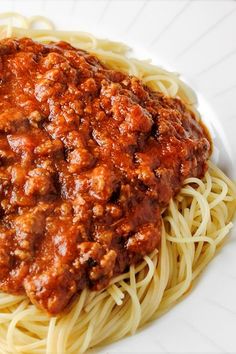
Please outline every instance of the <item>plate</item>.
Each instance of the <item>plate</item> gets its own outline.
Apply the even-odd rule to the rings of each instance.
[[[187,1],[121,0],[47,0],[43,1],[17,0],[13,1],[1,0],[1,11],[17,11],[27,16],[39,14],[50,17],[60,29],[91,31],[94,35],[124,42],[134,49],[133,55],[142,59],[152,58],[153,63],[181,73],[184,79],[198,94],[200,114],[212,132],[215,147],[214,159],[231,178],[236,178],[236,112],[235,108],[236,88],[236,43],[235,39],[236,27],[236,1]],[[135,335],[124,339],[104,348],[97,349],[92,353],[160,353],[179,352],[183,353],[196,352],[223,353],[236,351],[235,331],[236,323],[236,228],[233,229],[230,240],[210,264],[202,275],[197,285],[189,296],[161,318],[145,327]]]

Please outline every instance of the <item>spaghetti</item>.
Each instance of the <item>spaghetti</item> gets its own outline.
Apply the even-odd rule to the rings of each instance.
[[[84,289],[68,313],[55,317],[50,317],[30,303],[26,296],[14,296],[0,292],[0,353],[82,353],[89,348],[115,341],[127,335],[135,333],[138,328],[163,314],[190,291],[195,280],[223,244],[232,226],[232,220],[236,206],[236,186],[222,171],[209,161],[209,168],[202,180],[195,178],[188,178],[177,197],[171,201],[167,209],[163,211],[162,234],[160,249],[154,251],[139,264],[130,266],[129,271],[114,278],[106,289],[97,292]],[[40,17],[27,18],[18,14],[9,13],[0,15],[0,18],[9,20],[8,24],[0,27],[0,38],[26,36],[41,42],[64,40],[70,43],[75,47],[84,49],[94,54],[109,67],[138,77],[151,88],[162,92],[167,96],[180,98],[195,114],[196,96],[176,75],[154,66],[148,62],[138,61],[127,56],[128,48],[122,44],[97,39],[88,33],[55,31],[50,21]],[[47,29],[41,30],[33,29],[37,23],[44,24]],[[19,27],[13,27],[13,20],[19,21]]]

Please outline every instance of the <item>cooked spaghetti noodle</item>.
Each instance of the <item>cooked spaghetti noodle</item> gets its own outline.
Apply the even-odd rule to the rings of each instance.
[[[30,303],[26,296],[14,296],[0,292],[0,353],[82,353],[91,347],[112,342],[135,332],[139,327],[163,314],[191,290],[194,281],[224,242],[232,226],[232,220],[236,205],[236,188],[233,182],[209,160],[209,168],[202,180],[195,178],[188,178],[177,197],[170,202],[169,206],[163,213],[162,237],[160,249],[145,257],[142,263],[131,267],[127,273],[118,276],[112,280],[108,288],[97,292],[86,289],[82,291],[75,303],[68,313],[57,317],[50,317]],[[148,62],[144,62],[129,58],[127,54],[128,48],[122,44],[97,39],[88,33],[55,31],[51,22],[41,17],[26,18],[18,14],[10,13],[0,15],[0,18],[9,20],[8,24],[0,27],[0,38],[26,36],[41,42],[64,40],[79,48],[85,49],[94,54],[109,67],[138,77],[151,88],[162,92],[167,96],[178,97],[195,112],[196,97],[192,91],[174,74],[152,65]],[[39,22],[47,28],[43,30],[32,29]],[[13,27],[13,20],[18,21],[19,27]]]

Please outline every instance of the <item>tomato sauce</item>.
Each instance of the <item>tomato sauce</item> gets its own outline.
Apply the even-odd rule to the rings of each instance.
[[[95,290],[105,288],[113,276],[126,271],[129,265],[137,262],[159,246],[161,235],[161,209],[167,206],[171,198],[177,194],[186,178],[191,176],[202,177],[207,169],[206,162],[210,153],[210,143],[205,131],[195,118],[193,113],[178,99],[169,98],[148,88],[139,79],[107,68],[95,57],[64,42],[43,45],[24,38],[18,40],[10,39],[0,40],[0,265],[0,290],[12,294],[26,294],[32,302],[51,314],[58,314],[67,308],[83,288],[88,287]]]

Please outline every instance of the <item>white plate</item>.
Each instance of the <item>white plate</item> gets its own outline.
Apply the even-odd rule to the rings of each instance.
[[[29,0],[1,0],[1,11],[18,11],[26,15],[40,14],[51,18],[56,24],[58,28],[89,31],[96,35],[125,42],[135,48],[135,52],[141,58],[152,58],[155,63],[182,73],[191,86],[199,92],[200,111],[206,123],[214,131],[215,157],[220,165],[231,177],[236,178],[236,111],[235,107],[236,97],[236,1],[161,1],[115,0],[111,1],[95,0],[51,0],[47,1]],[[208,266],[195,289],[188,297],[160,319],[152,323],[132,337],[127,338],[95,352],[104,353],[118,353],[205,352],[214,353],[236,352],[236,237],[234,228],[230,241]]]

